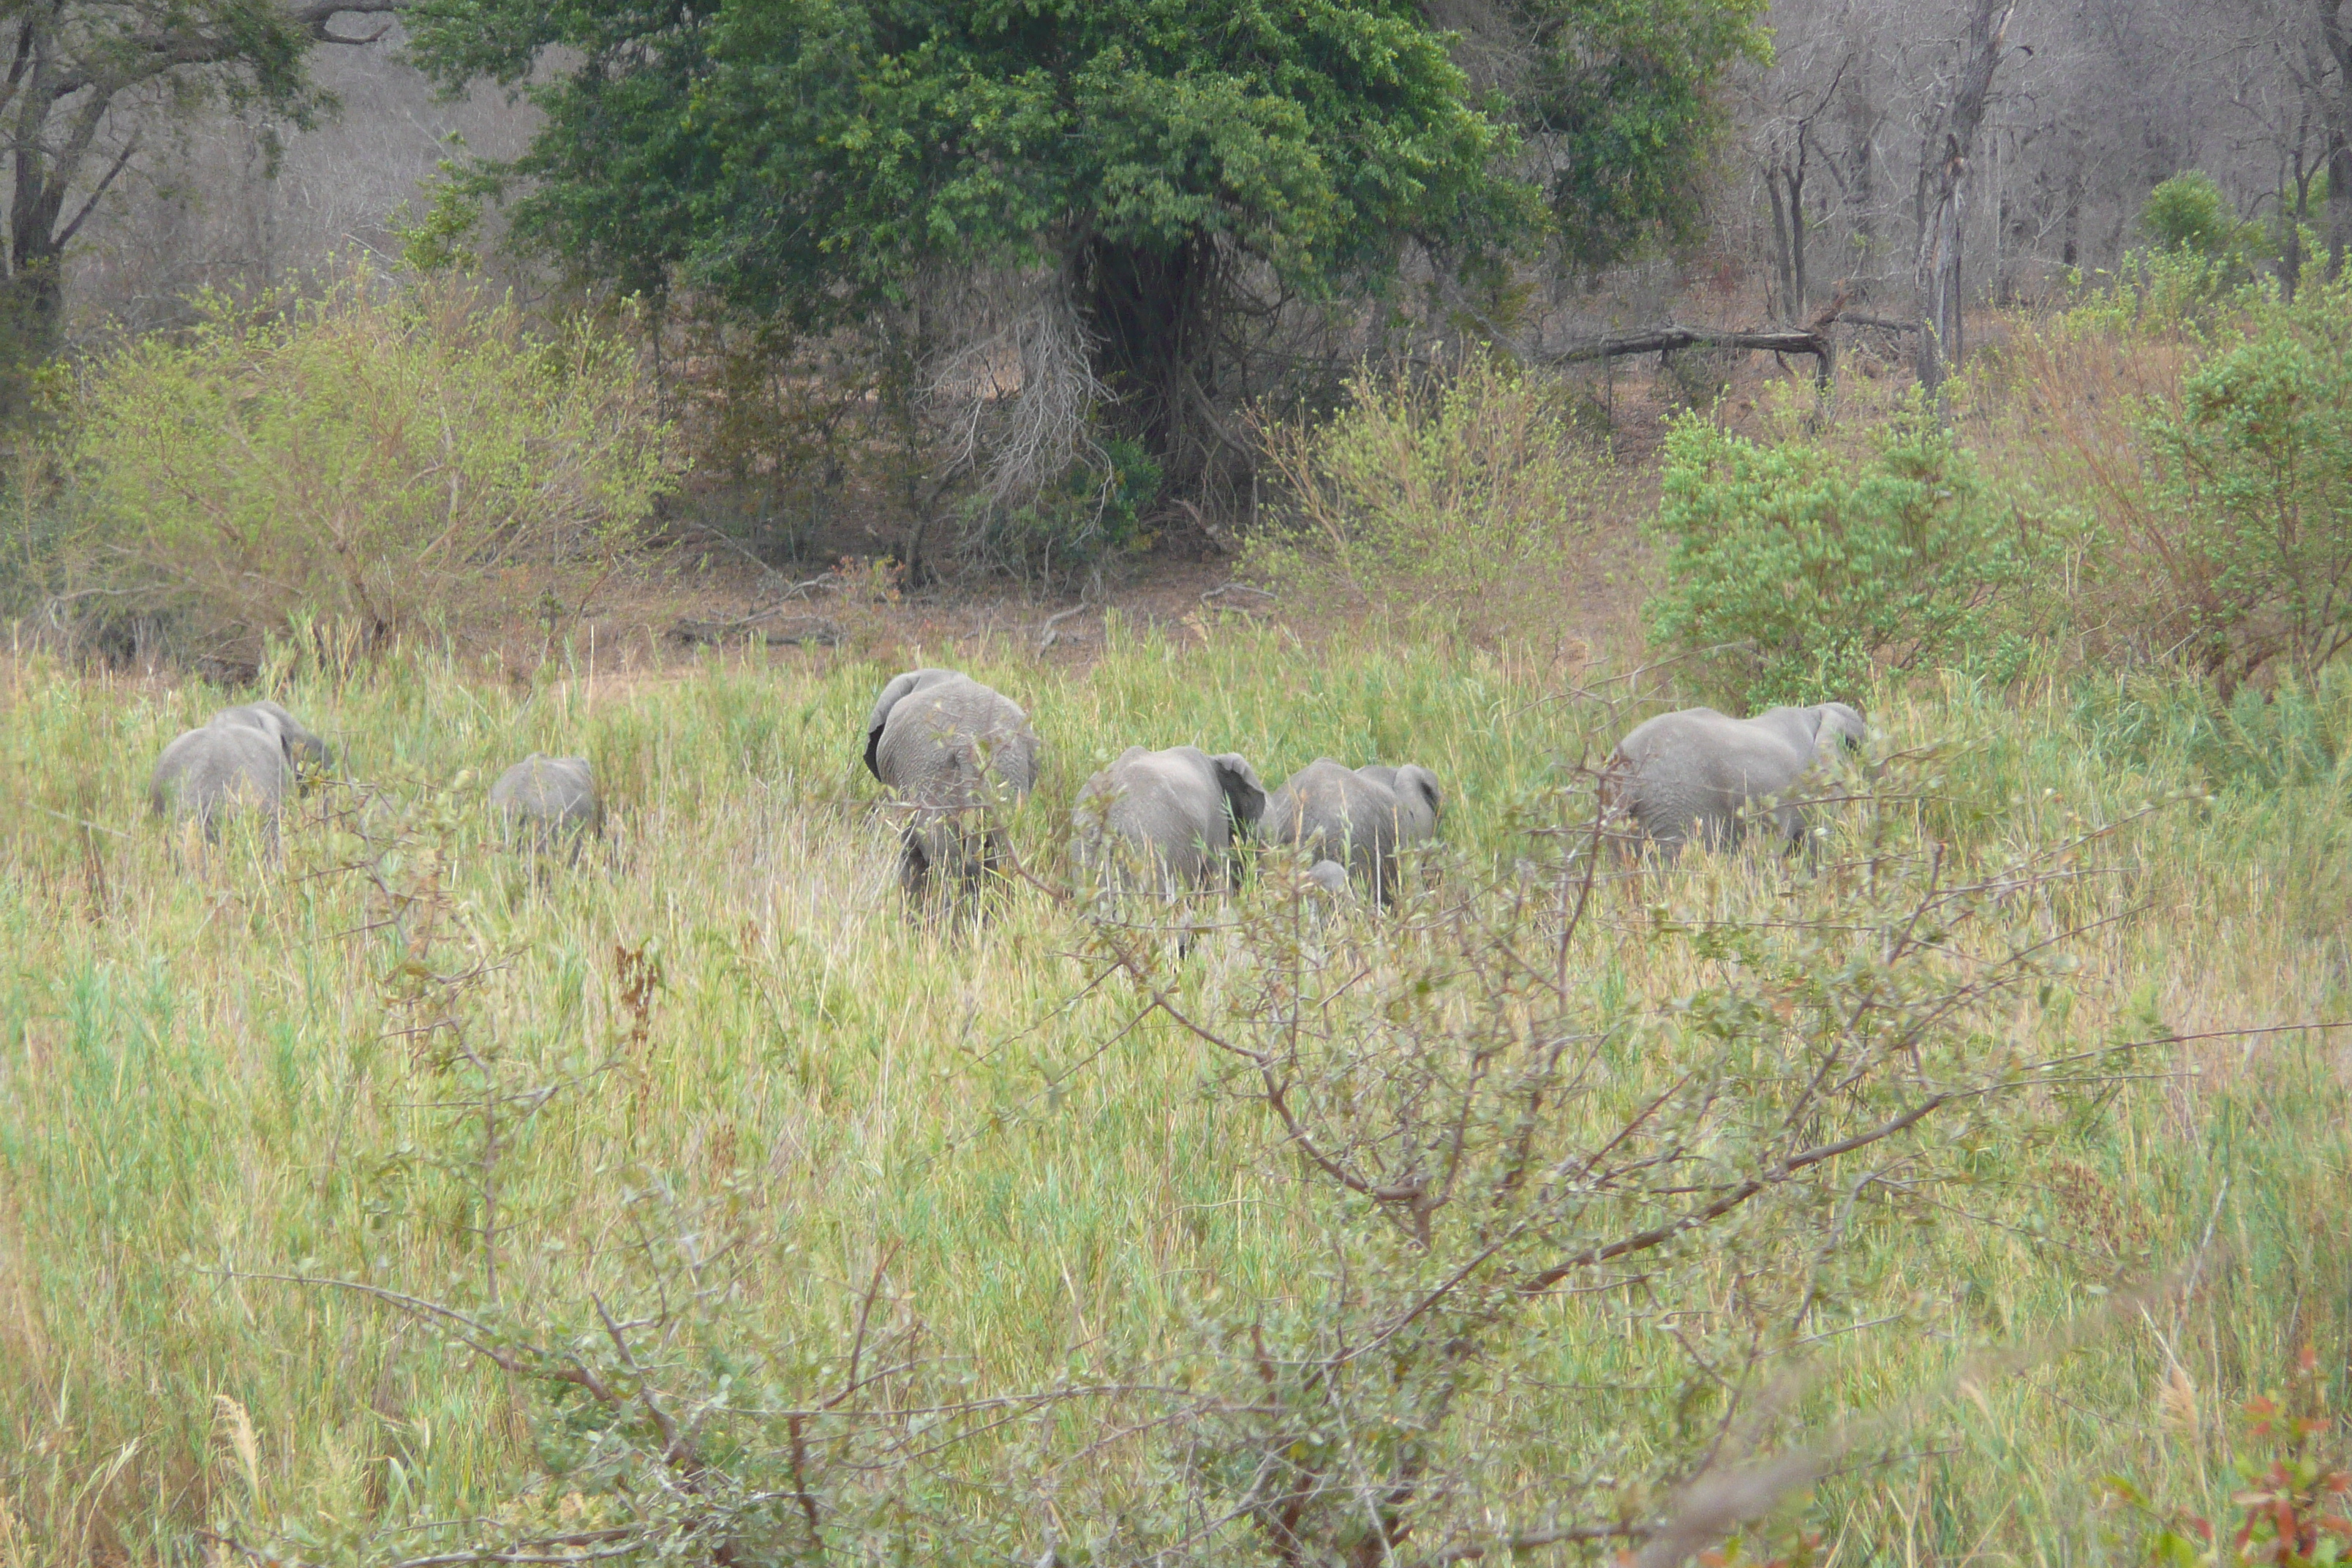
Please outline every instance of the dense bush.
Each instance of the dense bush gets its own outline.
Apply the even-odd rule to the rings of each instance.
[[[200,300],[198,325],[184,337],[144,339],[95,363],[80,389],[70,457],[87,526],[76,571],[88,587],[169,617],[193,650],[250,654],[299,616],[346,625],[364,647],[413,629],[495,627],[522,614],[572,613],[641,525],[677,470],[669,436],[630,350],[587,329],[552,337],[532,332],[517,307],[446,284],[396,297],[355,274],[314,301]]]
[[[2002,611],[2023,579],[2027,552],[2014,513],[1992,495],[1966,454],[1928,420],[1905,416],[1876,435],[1873,457],[1862,465],[1803,439],[1765,445],[1726,431],[1696,412],[1677,421],[1668,438],[1663,499],[1650,532],[1662,551],[1667,585],[1643,606],[1654,637],[1695,656],[1706,681],[1748,706],[1855,695],[1881,667],[1900,670],[1951,663],[2005,675],[2023,658],[2023,644],[2004,626]]]
[[[2284,658],[2307,678],[2352,642],[2352,322],[2346,314],[2352,294],[2335,289],[2311,291],[2301,304],[2264,310],[2251,338],[2216,354],[2183,379],[2179,396],[2151,410],[2143,426],[2148,463],[2146,522],[2186,610],[2192,657],[2231,686],[2273,658]]]
[[[1522,626],[1553,607],[1574,541],[1589,529],[1597,496],[1598,468],[1572,434],[1566,390],[1549,380],[1490,358],[1474,357],[1437,385],[1362,370],[1349,383],[1347,405],[1326,424],[1267,423],[1261,431],[1269,473],[1282,493],[1274,520],[1247,547],[1243,566],[1300,605],[1435,615],[1475,635],[1495,635]]]

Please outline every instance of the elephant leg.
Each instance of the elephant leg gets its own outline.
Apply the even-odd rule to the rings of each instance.
[[[927,879],[931,861],[924,846],[922,834],[910,825],[903,833],[898,880],[903,891],[910,896],[919,895]]]

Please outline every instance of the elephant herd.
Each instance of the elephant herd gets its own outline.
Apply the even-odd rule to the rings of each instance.
[[[1133,745],[1083,784],[1073,810],[1074,854],[1079,868],[1109,887],[1169,894],[1240,885],[1240,849],[1249,839],[1291,847],[1311,859],[1309,884],[1336,895],[1346,889],[1351,871],[1383,902],[1392,891],[1398,852],[1434,836],[1444,804],[1436,777],[1421,766],[1347,768],[1327,758],[1308,766],[1270,795],[1247,758],[1181,745],[1155,751]],[[918,894],[935,879],[969,888],[999,865],[1004,849],[984,808],[1003,793],[1016,801],[1026,797],[1036,783],[1040,746],[1024,711],[1009,698],[956,670],[924,668],[899,675],[886,685],[867,718],[866,765],[908,810],[900,867],[902,887]]]
[[[1080,788],[1072,812],[1075,861],[1106,888],[1170,894],[1240,886],[1243,847],[1251,843],[1288,849],[1307,864],[1306,885],[1339,898],[1360,884],[1381,905],[1395,895],[1401,852],[1436,837],[1446,800],[1437,777],[1419,764],[1348,766],[1326,757],[1307,765],[1269,794],[1247,758],[1181,745],[1153,751],[1131,745]],[[936,886],[970,889],[1000,868],[1006,853],[991,805],[1028,796],[1037,782],[1041,746],[1024,710],[1007,697],[956,670],[921,668],[886,683],[867,719],[865,764],[905,810],[899,881],[910,894]],[[1848,704],[1830,703],[1735,719],[1704,707],[1662,714],[1633,729],[1617,744],[1601,773],[1602,806],[1670,855],[1693,839],[1718,848],[1738,841],[1752,804],[1768,803],[1773,827],[1790,844],[1804,835],[1802,813],[1779,796],[1864,743],[1863,716]],[[326,742],[275,701],[228,707],[164,747],[150,784],[153,812],[196,824],[210,839],[231,812],[258,813],[273,838],[289,789],[331,761]],[[603,809],[587,759],[533,754],[505,771],[489,790],[488,802],[509,843],[549,851],[600,830]]]
[[[1155,751],[1131,746],[1081,786],[1073,813],[1075,859],[1110,886],[1171,893],[1240,885],[1239,848],[1248,840],[1289,849],[1309,862],[1307,884],[1338,896],[1360,882],[1382,905],[1394,894],[1400,852],[1435,837],[1445,803],[1438,778],[1419,764],[1348,766],[1326,757],[1307,765],[1269,795],[1246,757],[1183,745]],[[1003,849],[987,806],[1001,790],[1015,801],[1027,797],[1037,779],[1040,746],[1024,711],[1007,697],[956,670],[926,668],[898,675],[885,686],[867,719],[866,767],[908,809],[901,862],[901,885],[917,893],[937,878],[970,886],[998,865]],[[1860,712],[1843,702],[1779,709],[1742,721],[1703,707],[1660,715],[1636,727],[1619,742],[1602,773],[1603,805],[1670,855],[1693,838],[1719,848],[1738,840],[1751,803],[1770,799],[1773,826],[1791,844],[1805,831],[1801,809],[1776,798],[1862,744],[1867,733]]]

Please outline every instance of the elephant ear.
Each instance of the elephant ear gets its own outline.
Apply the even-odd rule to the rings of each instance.
[[[1843,702],[1829,702],[1815,708],[1817,752],[1824,741],[1833,741],[1845,750],[1858,750],[1865,743],[1867,737],[1866,723],[1858,710]]]
[[[247,725],[271,737],[289,768],[299,771],[300,745],[297,731],[283,710],[272,703],[264,702],[252,705],[247,711]]]
[[[866,767],[878,781],[881,777],[878,766],[878,747],[891,710],[898,701],[912,692],[924,671],[908,671],[896,677],[886,685],[869,714],[867,724],[867,739],[864,755]]]
[[[1247,760],[1236,753],[1223,753],[1212,757],[1211,762],[1225,796],[1234,820],[1240,826],[1255,825],[1263,815],[1267,796],[1261,781]]]
[[[1443,793],[1434,775],[1428,770],[1416,765],[1409,764],[1398,770],[1396,785],[1401,789],[1409,788],[1416,792],[1426,803],[1433,820],[1441,819],[1443,813]]]

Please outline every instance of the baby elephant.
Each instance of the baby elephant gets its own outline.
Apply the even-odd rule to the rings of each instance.
[[[1370,883],[1375,902],[1386,904],[1395,889],[1397,851],[1434,837],[1443,810],[1443,794],[1433,774],[1421,766],[1349,768],[1325,757],[1293,774],[1268,802],[1258,829],[1262,841],[1305,850],[1319,860],[1336,861]]]
[[[221,710],[203,727],[182,733],[165,747],[151,777],[150,804],[153,813],[197,822],[208,841],[217,841],[222,821],[239,811],[254,810],[266,816],[268,836],[273,846],[287,792],[301,772],[326,765],[329,754],[325,742],[275,702],[262,701]]]
[[[601,830],[602,810],[589,763],[584,757],[551,758],[536,752],[502,773],[489,792],[490,809],[500,818],[509,843],[518,841],[536,854],[566,846],[576,856],[580,837]]]
[[[1748,720],[1732,719],[1710,708],[1688,709],[1654,717],[1635,728],[1618,743],[1603,773],[1603,809],[1625,812],[1670,858],[1694,837],[1713,848],[1738,843],[1750,803],[1791,790],[1819,766],[1833,770],[1843,752],[1860,748],[1867,735],[1857,709],[1835,702],[1809,707],[1777,707]],[[1806,824],[1797,805],[1775,805],[1772,816],[1780,837],[1791,846],[1801,838]]]
[[[995,868],[1002,847],[1001,837],[985,821],[986,810],[1006,791],[1015,802],[1026,798],[1036,780],[1040,746],[1023,709],[1001,694],[957,671],[925,668],[898,675],[886,685],[869,715],[865,759],[870,773],[912,809],[904,830],[899,880],[908,893],[921,893],[935,873],[970,890]]]
[[[1154,752],[1132,746],[1082,787],[1074,812],[1079,864],[1100,868],[1121,886],[1145,878],[1165,896],[1222,881],[1229,888],[1238,887],[1240,868],[1232,851],[1265,808],[1266,795],[1250,763],[1235,753],[1211,755],[1189,744]]]

